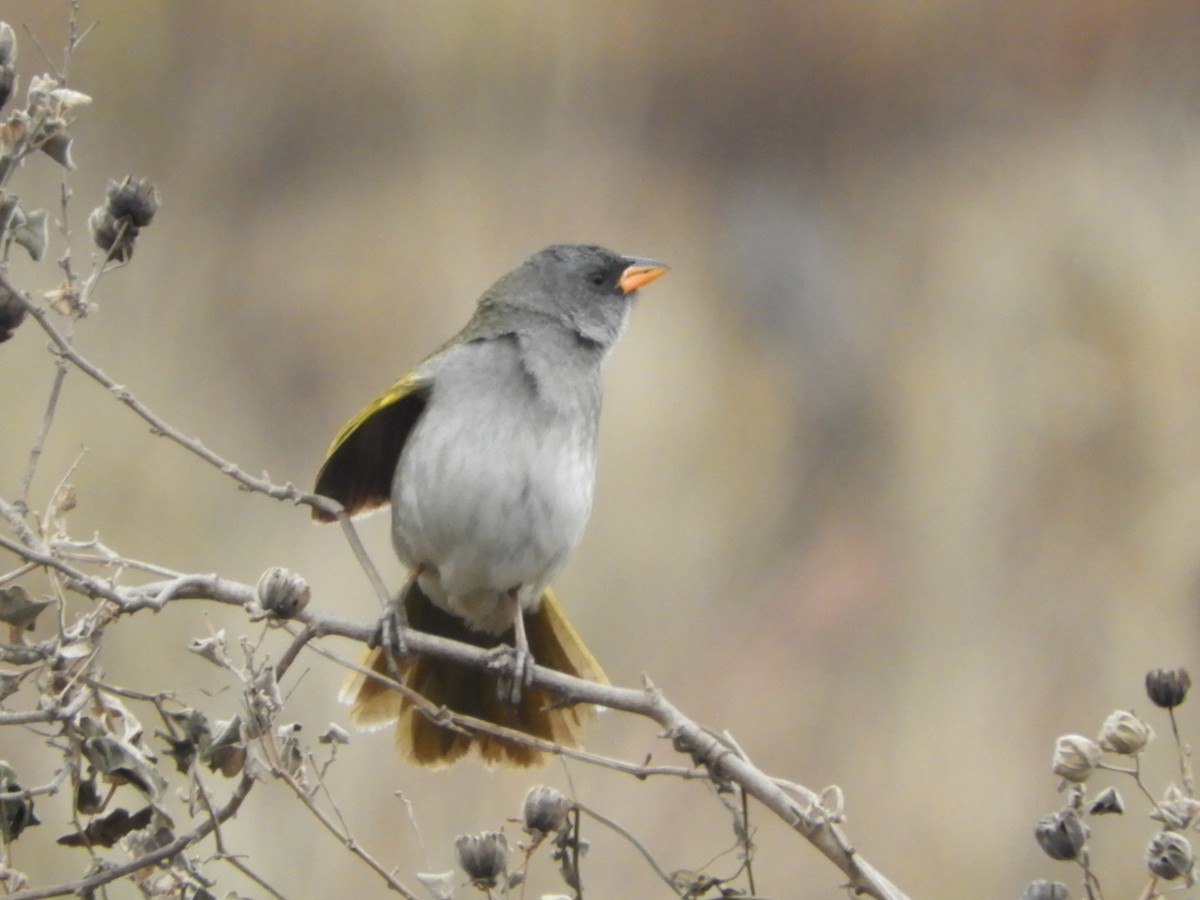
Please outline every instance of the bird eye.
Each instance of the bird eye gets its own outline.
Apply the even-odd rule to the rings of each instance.
[[[595,286],[599,287],[603,285],[607,280],[605,271],[600,270],[593,270],[587,277],[589,282]]]

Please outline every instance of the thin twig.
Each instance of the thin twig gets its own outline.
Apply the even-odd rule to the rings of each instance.
[[[322,826],[338,839],[346,848],[380,876],[389,888],[409,900],[419,900],[418,896],[410,891],[369,854],[350,832],[342,830],[315,802],[309,794],[287,770],[275,765],[271,773],[286,784]]]
[[[230,864],[248,878],[279,900],[286,900],[285,896],[275,889],[267,882],[251,870],[226,848],[220,826],[211,798],[194,764],[192,770],[193,782],[201,799],[201,802],[213,823],[213,833],[216,850],[214,857]]]
[[[18,580],[30,572],[41,567],[33,563],[24,563],[16,569],[2,575],[0,575],[0,588],[6,584]]]
[[[301,491],[292,484],[277,485],[267,479],[251,476],[235,464],[206,447],[197,439],[189,438],[148,407],[128,389],[114,380],[78,352],[71,341],[52,323],[45,309],[34,303],[16,287],[6,273],[0,271],[0,284],[13,294],[49,337],[59,353],[76,367],[105,388],[117,399],[150,425],[153,433],[167,438],[221,471],[245,489],[266,495],[272,498],[309,506],[336,515],[341,508],[340,504],[327,498]]]
[[[0,802],[19,801],[42,795],[53,795],[59,791],[69,774],[69,770],[65,767],[58,770],[51,781],[37,787],[5,792],[0,790]]]
[[[52,426],[67,371],[67,362],[61,358],[56,361],[56,371],[39,432],[31,449],[26,467],[17,496],[16,506],[23,511],[28,509],[28,500],[31,487],[48,436]]]
[[[0,534],[0,546],[33,563],[48,570],[53,570],[67,577],[66,586],[71,589],[90,597],[100,597],[110,600],[119,606],[123,606],[125,602],[124,596],[114,586],[87,574],[63,562],[47,552],[39,546],[25,546]]]
[[[1195,796],[1194,789],[1194,778],[1190,759],[1191,753],[1190,747],[1184,743],[1181,737],[1174,707],[1168,709],[1168,714],[1175,743],[1178,750],[1181,779],[1185,793],[1190,798]]]
[[[4,272],[0,270],[0,284],[10,291],[51,339],[61,359],[65,359],[104,387],[151,426],[152,432],[167,438],[215,467],[245,489],[277,499],[304,505],[336,515],[342,527],[343,533],[385,611],[390,607],[390,595],[376,567],[363,546],[351,519],[337,502],[322,496],[301,491],[292,484],[276,485],[268,479],[251,476],[234,463],[207,448],[197,439],[189,438],[148,407],[129,390],[115,381],[78,352],[69,338],[56,328],[43,308],[34,303],[16,287]],[[93,274],[84,290],[86,295],[97,273]]]
[[[383,580],[361,541],[351,519],[344,509],[340,509],[337,515],[338,521],[356,559],[368,578],[385,614],[389,610],[391,603],[391,596]]]
[[[320,635],[318,629],[310,625],[301,630],[280,658],[276,665],[276,674],[281,680],[301,650],[313,639]]]
[[[577,808],[592,818],[619,834],[635,848],[643,857],[662,881],[676,894],[680,894],[679,887],[668,873],[664,871],[643,843],[634,836],[631,832],[615,821],[582,804],[576,803]]]

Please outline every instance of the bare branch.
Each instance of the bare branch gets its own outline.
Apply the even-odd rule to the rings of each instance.
[[[676,751],[686,754],[718,781],[736,783],[804,837],[844,872],[855,891],[884,900],[899,900],[905,896],[856,852],[839,826],[840,810],[825,809],[818,794],[791,783],[787,790],[752,763],[732,745],[686,716],[649,683],[641,690],[592,683],[546,668],[535,666],[532,683],[576,702],[592,703],[650,718],[660,725]],[[30,561],[49,565],[66,575],[74,589],[113,601],[123,613],[159,607],[172,600],[201,599],[251,609],[256,597],[254,587],[214,575],[194,575],[130,588],[104,584],[60,561],[0,536],[0,543]],[[487,650],[411,630],[405,634],[410,651],[481,668],[487,668],[494,656]],[[304,627],[302,645],[309,645],[319,635],[340,636],[364,643],[375,633],[374,623],[362,623],[309,608],[295,617]],[[547,751],[591,761],[594,757],[466,716],[439,709],[438,716],[454,726],[491,732],[512,740],[530,743]],[[289,663],[298,649],[286,657]]]
[[[277,485],[266,479],[252,476],[245,472],[237,465],[205,447],[199,440],[187,437],[150,409],[130,391],[111,378],[77,351],[72,343],[52,322],[44,309],[30,300],[26,294],[18,289],[5,272],[0,271],[0,284],[21,301],[27,311],[51,339],[58,353],[76,367],[105,388],[118,400],[149,424],[154,433],[165,437],[191,452],[230,477],[245,489],[266,495],[270,497],[320,509],[336,515],[341,509],[340,504],[323,497],[301,491],[291,484]]]
[[[0,713],[0,726],[7,725],[22,725],[70,720],[83,709],[89,699],[87,693],[79,692],[67,706],[43,710],[34,710],[23,712]]]

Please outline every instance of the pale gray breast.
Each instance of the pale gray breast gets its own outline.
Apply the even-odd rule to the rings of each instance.
[[[520,585],[541,590],[559,570],[579,540],[590,512],[595,468],[596,403],[585,399],[570,403],[571,385],[555,384],[553,402],[549,401],[522,360],[516,339],[506,338],[454,346],[426,364],[434,382],[427,408],[406,443],[393,485],[393,536],[398,554],[407,565],[435,567],[445,598],[435,598],[454,608],[478,594],[493,594]],[[579,388],[591,393],[594,384],[577,378]]]

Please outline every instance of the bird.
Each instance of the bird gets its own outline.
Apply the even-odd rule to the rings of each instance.
[[[550,585],[580,540],[592,508],[603,363],[624,333],[637,291],[669,270],[664,263],[585,244],[556,244],[535,253],[484,291],[464,328],[355,415],[334,438],[316,478],[314,493],[338,501],[347,515],[356,516],[391,504],[391,543],[411,575],[393,602],[395,616],[410,628],[486,648],[510,647],[507,671],[489,671],[427,656],[397,655],[386,640],[366,649],[360,669],[398,679],[430,704],[569,747],[579,746],[582,727],[595,714],[592,705],[572,704],[529,684],[534,664],[604,684],[609,679],[565,615]],[[486,765],[533,766],[545,760],[540,748],[468,727],[449,727],[403,693],[357,669],[348,675],[340,695],[357,727],[376,730],[394,722],[397,753],[419,765],[440,769],[475,750]],[[313,517],[327,523],[338,515],[314,506]]]

